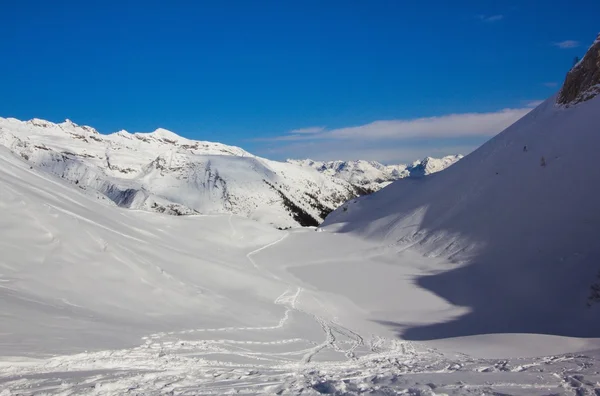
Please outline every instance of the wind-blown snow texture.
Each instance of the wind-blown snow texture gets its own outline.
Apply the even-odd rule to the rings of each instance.
[[[280,227],[318,225],[329,212],[347,200],[364,192],[360,189],[340,179],[325,176],[311,169],[304,169],[294,165],[257,157],[239,148],[216,143],[188,140],[162,128],[150,133],[130,133],[123,131],[103,136],[91,127],[79,126],[68,120],[59,124],[37,119],[25,122],[9,118],[0,118],[0,143],[19,155],[37,168],[52,173],[80,186],[97,190],[122,207],[143,209],[177,215],[199,213],[205,214],[228,213],[238,214]]]
[[[359,186],[369,192],[377,191],[391,183],[392,181],[408,177],[419,177],[438,172],[446,168],[462,158],[462,155],[450,155],[439,159],[430,157],[416,161],[411,164],[389,165],[384,165],[375,161],[365,161],[361,160],[351,161],[314,161],[309,159],[303,160],[288,160],[288,162],[305,167],[311,167],[326,175],[342,179],[354,185]]]

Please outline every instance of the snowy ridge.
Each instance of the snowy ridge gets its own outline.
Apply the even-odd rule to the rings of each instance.
[[[419,177],[441,171],[462,158],[462,155],[450,155],[439,159],[430,157],[416,161],[411,164],[388,165],[384,165],[375,161],[366,161],[362,160],[350,161],[314,161],[309,159],[301,160],[288,160],[287,162],[301,166],[313,168],[326,175],[344,180],[354,185],[359,186],[370,192],[377,191],[388,185],[393,181],[403,178],[410,177]]]
[[[292,164],[273,161],[255,156],[240,148],[217,143],[189,140],[162,128],[150,133],[132,133],[121,131],[104,136],[91,127],[78,125],[69,120],[58,124],[36,118],[25,122],[9,118],[0,118],[0,143],[19,155],[34,166],[72,182],[80,188],[89,188],[100,192],[120,206],[174,214],[213,213],[234,213],[281,227],[318,225],[329,211],[361,193],[360,189],[342,180],[322,175],[311,169],[303,169]]]

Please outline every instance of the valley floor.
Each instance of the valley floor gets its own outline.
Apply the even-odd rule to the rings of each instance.
[[[416,286],[413,279],[445,264],[393,246],[381,246],[347,235],[304,229],[280,231],[237,216],[191,216],[178,218],[111,207],[84,191],[74,193],[71,187],[24,166],[14,157],[0,157],[1,258],[0,263],[0,395],[80,395],[320,394],[495,395],[600,394],[600,340],[517,334],[487,335],[423,342],[405,341],[401,336],[403,329],[450,320],[467,312]]]
[[[600,390],[600,352],[578,352],[596,343],[557,337],[528,335],[489,336],[425,343],[403,341],[369,318],[403,314],[389,311],[401,307],[408,321],[427,321],[428,312],[439,320],[439,309],[443,302],[428,301],[425,293],[410,287],[409,277],[391,280],[391,254],[387,249],[361,245],[360,241],[350,241],[344,236],[304,231],[283,233],[274,240],[246,254],[247,265],[264,277],[274,280],[284,291],[272,300],[272,310],[279,316],[272,320],[247,326],[201,327],[158,332],[141,337],[140,345],[129,348],[93,351],[42,358],[5,357],[0,367],[0,395],[58,394],[63,395],[79,394],[100,395],[123,394],[144,395],[253,394],[383,394],[433,395],[452,394],[538,395],[557,394],[597,394]],[[576,351],[571,353],[540,357],[522,357],[536,352],[532,345],[536,344],[541,350]],[[230,225],[233,237],[245,238],[235,227],[236,218],[222,216],[222,223]],[[408,304],[394,304],[397,298],[411,298],[415,311],[411,312]],[[491,356],[514,356],[507,358],[473,357],[463,351]],[[353,245],[353,251],[345,254],[340,249]],[[345,271],[338,267],[342,261],[348,263]],[[359,277],[360,266],[368,279]],[[316,245],[325,240],[329,243]]]

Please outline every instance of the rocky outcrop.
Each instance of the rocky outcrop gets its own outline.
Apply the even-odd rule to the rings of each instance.
[[[556,103],[567,106],[574,105],[581,102],[586,101],[594,97],[600,93],[600,33],[596,40],[587,52],[581,61],[579,62],[570,70],[560,91]]]

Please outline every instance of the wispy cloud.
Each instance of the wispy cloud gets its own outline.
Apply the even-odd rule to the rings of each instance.
[[[545,82],[541,85],[547,86],[545,87],[553,88],[558,86],[558,83],[556,82]]]
[[[422,118],[402,120],[381,120],[362,125],[331,129],[322,128],[318,132],[312,127],[299,130],[313,130],[309,133],[298,133],[293,131],[287,134],[265,139],[279,141],[290,141],[324,139],[345,140],[351,139],[368,140],[398,140],[414,138],[451,138],[475,136],[490,136],[499,132],[530,111],[536,102],[530,102],[525,108],[505,109],[499,111],[486,113],[464,113]]]
[[[580,46],[580,42],[575,40],[563,40],[565,41],[555,42],[554,41],[553,45],[561,49],[568,49],[575,48]]]
[[[338,141],[336,145],[332,142],[315,144],[314,142],[297,142],[290,145],[279,147],[274,147],[259,149],[257,154],[267,157],[283,159],[303,159],[308,158],[319,161],[342,160],[360,160],[375,161],[387,164],[402,164],[411,163],[429,156],[439,158],[448,155],[470,153],[478,144],[448,145],[440,147],[429,147],[421,145],[410,145],[399,147],[366,147],[362,145],[345,142],[340,146]]]
[[[325,129],[325,127],[317,126],[313,127],[311,127],[296,129],[290,131],[289,133],[292,134],[313,134],[323,132]]]
[[[302,128],[277,136],[254,140],[261,146],[256,149],[268,156],[275,156],[281,158],[310,158],[323,160],[342,159],[365,159],[386,162],[408,162],[428,155],[467,154],[490,137],[502,131],[542,102],[537,100],[524,102],[523,107],[484,113],[463,113],[412,119],[380,120],[361,125],[330,129],[321,127]]]
[[[500,20],[504,19],[504,15],[500,14],[496,14],[494,15],[477,15],[477,17],[480,21],[489,23],[494,22],[500,21]]]

